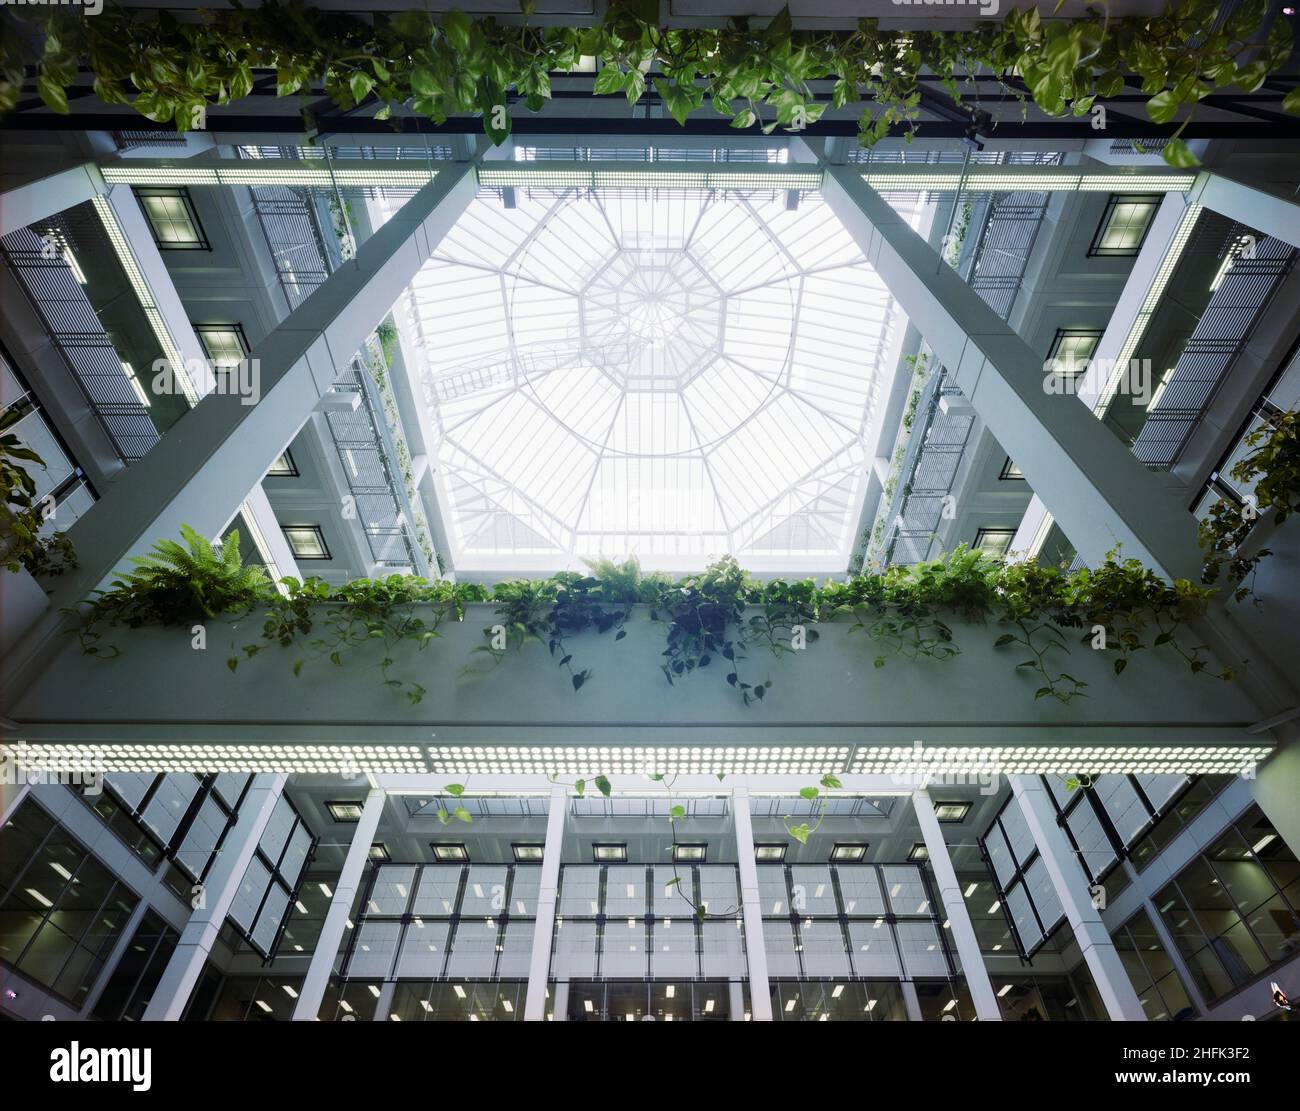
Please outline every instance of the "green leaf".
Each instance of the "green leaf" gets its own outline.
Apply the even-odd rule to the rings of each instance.
[[[472,822],[472,816],[469,811],[462,806],[457,806],[453,812],[453,816],[458,820],[467,824]]]
[[[436,816],[441,824],[445,825],[449,823],[450,817],[448,811],[444,808],[440,807],[436,812]]]
[[[365,99],[374,85],[374,80],[367,74],[361,71],[355,71],[349,79],[349,87],[355,101],[359,104]]]
[[[685,818],[686,814],[685,807],[682,805],[675,805],[670,808],[669,815],[671,819],[680,819]]]
[[[1114,674],[1118,675],[1122,673],[1127,666],[1128,660],[1124,657],[1120,657],[1115,660],[1113,666],[1114,670]]]
[[[594,778],[593,782],[597,788],[604,797],[610,797],[612,789],[610,782],[606,776],[599,775]]]
[[[1283,99],[1281,105],[1283,110],[1288,113],[1295,114],[1300,114],[1300,84],[1298,86],[1289,91]]]
[[[666,891],[669,888],[679,885],[681,881],[681,877],[675,876],[666,882],[664,886]]]
[[[1169,140],[1162,152],[1164,160],[1171,166],[1184,169],[1200,166],[1200,161],[1183,140],[1179,138]]]
[[[1168,123],[1176,116],[1179,105],[1179,101],[1172,90],[1165,89],[1158,93],[1147,102],[1146,110],[1150,118],[1157,123]]]
[[[811,831],[808,824],[800,824],[802,825],[788,826],[788,833],[797,841],[802,844],[806,844],[809,839]]]
[[[232,672],[236,671],[238,664],[238,658],[233,656],[226,660],[228,669]]]
[[[616,64],[608,64],[600,69],[594,83],[593,90],[596,95],[605,95],[624,91],[625,85],[625,76]]]
[[[799,793],[800,797],[806,800],[814,800],[819,796],[820,792],[817,787],[808,786],[800,789]]]
[[[840,789],[842,785],[841,781],[834,775],[828,773],[822,777],[820,782],[822,787],[829,790],[836,789]]]
[[[1014,642],[1017,639],[1011,634],[1003,634],[997,638],[994,644],[995,649]]]
[[[444,789],[446,793],[454,797],[459,797],[463,795],[465,789],[462,784],[453,783],[445,785]]]
[[[585,793],[586,781],[583,779],[577,779],[574,784],[575,791],[578,796],[583,796]]]
[[[470,19],[465,13],[458,10],[453,10],[445,15],[442,20],[443,31],[449,43],[457,52],[464,52],[469,49],[472,25]]]
[[[55,80],[46,74],[42,74],[37,81],[37,91],[42,101],[53,111],[60,114],[69,114],[69,109],[68,99],[62,83]]]

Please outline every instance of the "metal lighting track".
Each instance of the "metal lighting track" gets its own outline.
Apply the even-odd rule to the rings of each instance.
[[[478,184],[488,187],[583,188],[667,188],[717,190],[782,190],[813,191],[822,188],[823,172],[815,167],[795,168],[787,165],[754,163],[738,164],[679,162],[602,161],[591,163],[546,160],[526,163],[495,162],[478,168]]]

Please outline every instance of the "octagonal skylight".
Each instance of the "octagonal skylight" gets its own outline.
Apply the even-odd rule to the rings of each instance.
[[[887,291],[835,217],[815,194],[788,208],[786,195],[660,191],[518,193],[514,208],[484,189],[412,284],[410,301],[441,510],[455,566],[463,571],[550,570],[580,566],[584,558],[637,556],[648,569],[687,570],[729,553],[754,570],[841,571],[853,546],[870,462],[865,446],[882,381],[897,362],[901,319]]]

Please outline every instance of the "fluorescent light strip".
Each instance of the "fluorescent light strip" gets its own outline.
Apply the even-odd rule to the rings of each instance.
[[[1103,417],[1127,371],[1128,365],[1155,312],[1203,209],[1198,203],[1188,206],[1170,241],[1164,256],[1153,278],[1152,283],[1117,356],[1110,377],[1093,406],[1094,414],[1099,418]]]
[[[950,168],[931,167],[921,170],[906,166],[892,167],[874,167],[861,175],[866,184],[879,191],[952,191],[960,187],[966,192],[1053,191],[1111,192],[1119,190],[1140,190],[1152,192],[1189,192],[1195,181],[1195,174],[1173,173],[1116,174],[1112,171],[1084,172],[1070,168],[972,167],[963,176],[962,167],[955,165]]]
[[[8,746],[19,768],[40,772],[278,772],[292,774],[468,774],[555,775],[599,771],[609,774],[706,774],[785,775],[843,773],[914,777],[941,774],[981,777],[1021,774],[1130,774],[1153,773],[1242,774],[1272,752],[1270,745],[1212,746],[938,746],[918,751],[910,747],[890,745],[745,747],[481,746],[352,745],[144,744],[68,745],[15,742]]]
[[[173,339],[153,298],[152,292],[136,261],[125,234],[109,201],[102,195],[95,195],[93,203],[121,265],[160,345],[178,380],[188,404],[191,408],[198,404],[199,396],[185,368],[185,361]]]
[[[652,162],[643,169],[553,168],[540,165],[509,167],[481,167],[478,171],[479,185],[492,187],[583,188],[666,188],[716,190],[817,190],[822,187],[822,172],[778,169],[768,172],[735,169],[721,170],[694,169],[686,170],[657,167]]]
[[[438,171],[428,166],[378,166],[362,168],[331,166],[279,159],[262,161],[259,165],[185,166],[161,166],[144,162],[103,167],[101,171],[107,183],[152,186],[196,186],[269,185],[331,187],[336,184],[342,187],[419,187],[431,182]]]

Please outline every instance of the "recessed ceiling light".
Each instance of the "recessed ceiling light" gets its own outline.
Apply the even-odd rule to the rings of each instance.
[[[626,862],[628,858],[627,853],[627,845],[623,843],[594,843],[593,848],[595,862]]]
[[[698,863],[706,860],[707,844],[677,844],[673,846],[673,858],[675,862],[686,863]]]
[[[435,859],[439,862],[464,862],[469,860],[466,846],[462,843],[431,842],[430,845]]]
[[[945,802],[935,801],[934,806],[935,816],[940,822],[951,823],[959,823],[966,818],[971,808],[971,802]]]
[[[389,852],[383,843],[373,843],[369,851],[369,856],[371,860],[381,861],[386,862],[390,860]]]
[[[328,899],[332,899],[333,895],[331,887],[326,883],[318,883],[318,887],[322,894]]]
[[[908,855],[908,860],[914,862],[919,862],[928,860],[929,854],[927,846],[923,843],[915,843]]]
[[[864,859],[868,847],[868,843],[838,843],[832,849],[831,858],[832,862],[859,862]]]
[[[453,990],[459,999],[466,999],[466,994],[463,988],[458,984],[453,985]]]
[[[969,898],[978,890],[978,882],[971,882],[964,892],[964,897]]]
[[[544,845],[539,843],[512,843],[512,850],[516,862],[525,863],[541,862],[544,855]]]
[[[1256,853],[1260,852],[1273,841],[1277,838],[1275,833],[1268,833],[1260,840],[1252,846],[1252,851]]]
[[[997,995],[999,997],[1005,997],[1013,988],[1013,984],[1006,984],[998,990]]]
[[[356,824],[362,816],[363,810],[362,804],[356,802],[342,801],[330,801],[325,804],[332,821],[343,824]]]
[[[787,846],[783,843],[774,844],[769,843],[765,844],[756,844],[755,849],[756,860],[764,862],[780,862],[784,860]]]

